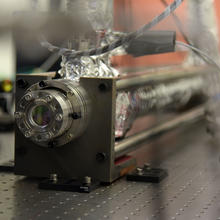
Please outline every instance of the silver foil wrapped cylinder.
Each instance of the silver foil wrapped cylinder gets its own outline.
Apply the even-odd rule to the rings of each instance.
[[[130,91],[119,92],[117,96],[116,103],[116,121],[115,138],[121,138],[125,136],[127,132],[131,127],[134,121],[137,117],[145,115],[153,111],[181,108],[187,104],[191,98],[198,94],[205,94],[205,83],[203,77],[196,77],[194,78],[184,79],[173,82],[167,84],[163,83],[158,85],[141,87]]]

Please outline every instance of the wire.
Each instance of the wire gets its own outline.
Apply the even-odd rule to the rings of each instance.
[[[172,12],[172,15],[176,24],[177,27],[182,35],[184,39],[187,43],[187,44],[183,45],[183,43],[184,42],[180,42],[181,44],[186,47],[186,45],[187,45],[188,49],[191,45],[191,47],[190,49],[205,62],[207,63],[216,66],[220,71],[220,66],[209,56],[202,51],[195,47],[192,42],[188,37],[183,28],[183,25],[181,21],[178,16],[177,16],[175,12]],[[168,6],[168,2],[167,4],[166,0],[161,0],[162,3],[166,6]]]
[[[191,45],[192,45],[191,41],[190,41],[185,32],[183,28],[182,22],[181,21],[178,16],[177,16],[175,12],[171,12],[173,13],[171,14],[174,20],[174,22],[175,22],[178,29],[181,34],[186,42]],[[169,4],[165,1],[167,0],[161,0],[161,1],[164,5],[165,6],[167,7]]]
[[[210,63],[208,64],[215,66],[220,72],[220,67],[218,63],[206,53],[203,51],[193,46],[180,41],[176,41],[176,44],[180,45],[192,50],[193,51],[201,55],[202,58],[203,56],[204,61],[205,59],[207,63]]]
[[[201,50],[193,46],[180,41],[176,41],[176,44],[180,45],[192,50],[193,51],[200,55],[203,59],[204,60],[208,63],[215,67],[218,71],[218,73],[215,73],[215,74],[217,78],[213,79],[213,83],[217,83],[218,86],[220,84],[214,80],[216,80],[219,81],[220,77],[219,79],[220,68],[219,64],[212,58],[207,54]],[[213,104],[213,100],[214,102],[215,103],[220,100],[220,94],[219,90],[217,90],[214,95],[211,95],[210,99],[211,100],[207,102],[207,104],[206,108],[205,108],[207,112],[210,112],[210,104]]]
[[[172,4],[167,7],[160,15],[156,17],[150,22],[138,30],[134,32],[132,32],[128,34],[124,37],[122,37],[118,40],[110,44],[106,45],[102,47],[92,49],[85,51],[78,51],[72,50],[65,48],[60,48],[56,46],[53,45],[47,41],[45,39],[41,40],[41,45],[46,48],[53,52],[57,52],[61,55],[65,55],[70,57],[73,58],[79,56],[87,56],[100,55],[104,53],[106,53],[123,45],[127,43],[146,32],[146,31],[150,29],[166,18],[181,5],[184,0],[175,0]]]

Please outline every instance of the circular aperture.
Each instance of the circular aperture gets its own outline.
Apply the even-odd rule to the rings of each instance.
[[[33,122],[37,124],[39,126],[44,127],[48,126],[52,119],[52,114],[49,108],[45,105],[39,105],[35,107],[34,107],[32,111],[32,114],[31,114]]]

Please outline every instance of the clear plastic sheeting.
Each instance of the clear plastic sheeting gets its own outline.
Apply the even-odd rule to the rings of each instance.
[[[197,78],[192,78],[176,81],[172,83],[166,84],[158,84],[160,85],[142,87],[132,91],[118,93],[116,104],[116,121],[115,138],[121,138],[125,136],[127,131],[130,129],[135,119],[140,116],[148,113],[154,110],[160,110],[175,109],[183,107],[187,104],[192,97],[198,94],[205,94],[205,83],[203,77],[195,77]]]
[[[79,19],[80,22],[84,21],[85,22],[89,22],[93,29],[93,30],[97,31],[102,30],[107,30],[112,29],[113,23],[113,0],[67,0],[67,5],[66,10],[67,8],[67,13],[75,19]]]
[[[72,12],[76,11],[80,14],[81,18],[88,22],[92,27],[96,34],[95,38],[90,32],[90,35],[81,32],[74,36],[73,37],[73,42],[78,42],[78,45],[73,46],[72,50],[81,49],[87,50],[92,46],[103,46],[114,40],[114,35],[111,30],[113,23],[113,0],[87,0],[83,1],[79,0],[67,0],[67,9],[68,13],[72,16]],[[67,54],[62,56],[61,68],[60,72],[64,79],[69,79],[79,81],[80,77],[116,77],[120,74],[116,69],[112,68],[109,59],[110,54],[108,54],[97,56],[91,56],[71,57],[71,54]]]
[[[120,73],[110,65],[108,59],[108,55],[107,57],[101,56],[88,57],[84,57],[72,59],[68,59],[68,58],[69,57],[63,56],[63,60],[61,64],[62,70],[61,68],[61,73],[65,79],[69,79],[77,81],[79,81],[80,77],[117,77]]]
[[[112,29],[113,23],[113,0],[87,0],[88,2],[88,18],[94,30],[107,30]]]

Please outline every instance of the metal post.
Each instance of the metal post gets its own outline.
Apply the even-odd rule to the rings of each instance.
[[[135,88],[143,86],[150,84],[151,85],[160,82],[175,80],[183,78],[198,76],[207,73],[209,67],[204,67],[204,66],[201,68],[190,68],[178,70],[168,70],[161,72],[162,71],[155,72],[151,74],[147,73],[143,73],[143,74],[131,77],[128,76],[127,78],[122,78],[116,82],[116,85],[117,91],[126,90],[126,89]]]
[[[127,138],[115,144],[115,158],[118,158],[137,149],[141,147],[141,143],[150,141],[155,137],[171,130],[177,127],[184,126],[190,124],[199,120],[204,116],[204,105],[203,107],[199,107],[189,112],[183,114],[169,121],[154,127]]]

